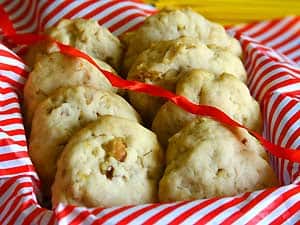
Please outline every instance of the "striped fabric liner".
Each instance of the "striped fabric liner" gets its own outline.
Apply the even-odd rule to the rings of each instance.
[[[102,208],[90,209],[61,204],[52,210],[48,210],[40,207],[37,201],[39,180],[28,157],[25,137],[20,110],[20,100],[23,86],[26,79],[26,68],[21,59],[5,46],[0,44],[0,166],[0,224],[161,224],[275,224],[295,224],[300,222],[300,174],[299,163],[292,162],[271,156],[271,162],[280,180],[284,186],[240,195],[232,197],[163,204],[153,204],[119,207],[103,209]],[[248,84],[252,93],[260,102],[264,118],[264,136],[278,145],[295,149],[300,149],[300,105],[299,101],[300,79],[300,54],[299,17],[290,17],[285,19],[258,23],[232,28],[228,31],[239,39],[245,52],[245,65],[249,74]],[[60,18],[93,17],[106,26],[117,35],[134,28],[141,24],[146,16],[155,12],[155,8],[133,1],[69,1],[6,0],[0,1],[3,5],[18,32],[39,31],[57,22]]]

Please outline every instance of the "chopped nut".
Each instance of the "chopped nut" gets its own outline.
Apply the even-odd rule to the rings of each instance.
[[[127,155],[126,148],[127,147],[126,144],[122,138],[116,138],[104,144],[103,147],[108,154],[113,157],[117,160],[121,162],[124,162]]]

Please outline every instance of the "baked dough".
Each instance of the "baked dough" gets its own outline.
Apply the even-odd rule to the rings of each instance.
[[[98,22],[92,19],[87,20],[87,19],[78,18],[70,20],[68,19],[63,19],[55,26],[50,28],[45,32],[49,35],[54,39],[67,45],[70,45],[86,53],[97,60],[101,60],[106,62],[112,66],[117,70],[119,69],[123,50],[122,46],[118,38],[113,35],[108,29],[104,27],[99,25]]]
[[[50,194],[50,187],[54,179],[56,168],[56,162],[64,147],[73,133],[74,133],[89,122],[94,121],[100,118],[104,115],[116,115],[136,122],[140,121],[139,115],[136,112],[122,97],[114,93],[108,91],[95,89],[91,87],[77,86],[79,87],[62,88],[42,102],[38,107],[34,116],[32,126],[29,144],[29,153],[41,180],[44,193]]]
[[[151,84],[159,85],[171,91],[175,91],[175,87],[177,82],[180,77],[182,71],[189,70],[194,68],[206,70],[217,75],[220,75],[225,72],[233,75],[244,82],[246,79],[246,72],[240,58],[227,51],[224,51],[218,48],[213,47],[209,47],[202,43],[198,39],[185,37],[175,40],[158,42],[151,47],[140,54],[131,69],[128,75],[128,80],[136,80]],[[144,119],[146,121],[152,121],[156,113],[164,101],[160,100],[156,97],[152,97],[148,95],[134,92],[129,92],[129,97],[131,102]]]
[[[194,103],[213,106],[223,111],[233,119],[239,122],[254,131],[261,132],[262,130],[262,119],[259,104],[251,95],[246,85],[235,77],[229,74],[223,74],[218,76],[203,70],[195,70],[184,72],[177,84],[176,89],[176,94],[180,95],[185,97]],[[169,138],[179,131],[186,124],[197,116],[187,112],[169,101],[160,108],[153,121],[152,130],[157,134],[159,139],[163,146],[167,146]]]
[[[94,66],[85,60],[80,58],[68,56],[54,51],[53,53],[42,55],[35,64],[33,69],[30,73],[24,88],[24,104],[25,124],[28,129],[30,129],[33,115],[36,108],[40,102],[48,97],[53,92],[60,87],[64,87],[82,85],[87,85],[116,92],[118,89],[113,88],[107,78]],[[95,60],[102,69],[115,73],[113,69],[107,64],[101,61]]]
[[[161,202],[166,202],[227,196],[231,196],[245,192],[249,192],[270,187],[277,185],[276,177],[271,167],[267,161],[267,155],[263,148],[254,137],[252,137],[245,129],[228,127],[210,119],[201,117],[194,120],[179,132],[174,135],[170,140],[167,152],[167,167],[160,182],[159,189],[159,197]]]
[[[60,202],[75,205],[91,207],[108,207],[125,205],[150,203],[158,201],[158,183],[163,171],[163,152],[154,133],[135,122],[120,118],[111,116],[103,116],[98,121],[91,124],[81,130],[73,136],[65,148],[58,162],[58,168],[54,183],[52,187],[52,202],[54,207]]]
[[[190,9],[181,9],[173,10],[165,9],[154,15],[147,18],[141,27],[134,31],[126,33],[121,38],[127,48],[124,59],[123,66],[125,72],[128,72],[131,66],[139,54],[146,49],[150,47],[152,43],[164,40],[172,40],[184,36],[197,38],[200,41],[207,45],[214,45],[223,49],[224,50],[229,51],[238,56],[241,56],[241,46],[237,40],[227,34],[225,30],[220,24],[214,23],[206,19],[201,15]]]

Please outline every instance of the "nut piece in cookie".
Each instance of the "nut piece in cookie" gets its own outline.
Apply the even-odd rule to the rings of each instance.
[[[158,183],[162,175],[164,166],[163,153],[155,134],[137,123],[126,119],[112,116],[103,116],[97,121],[90,124],[75,134],[68,143],[59,159],[55,181],[52,187],[52,202],[54,206],[60,202],[74,205],[92,207],[108,207],[125,205],[150,203],[158,201]]]
[[[262,121],[260,109],[258,102],[252,97],[246,85],[234,76],[225,73],[219,76],[213,74],[203,70],[196,69],[185,72],[181,75],[176,87],[176,94],[183,96],[196,104],[201,104],[213,106],[225,112],[228,116],[249,128],[258,132],[261,132],[262,128]],[[160,108],[153,121],[152,126],[152,130],[157,134],[159,139],[163,146],[167,146],[168,142],[168,139],[176,133],[190,121],[196,117],[196,115],[187,112],[182,109],[171,102],[167,102]]]
[[[184,200],[188,200],[236,195],[241,193],[254,191],[278,185],[276,177],[271,167],[268,162],[267,154],[257,140],[253,137],[244,129],[228,127],[210,119],[202,117],[194,120],[173,136],[170,140],[167,151],[167,167],[160,182],[159,189],[159,195],[160,201],[165,202]]]
[[[136,112],[122,97],[112,92],[103,90],[98,90],[94,88],[86,86],[80,86],[76,87],[61,88],[38,105],[33,120],[29,144],[29,153],[41,180],[43,191],[46,195],[50,195],[50,188],[55,176],[57,159],[58,159],[64,147],[67,143],[70,137],[77,131],[88,123],[96,120],[100,118],[104,115],[115,115],[137,122],[141,120]],[[126,153],[122,152],[122,142],[117,140],[108,144],[107,148],[115,158],[125,158]]]

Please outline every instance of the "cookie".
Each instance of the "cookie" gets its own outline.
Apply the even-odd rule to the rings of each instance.
[[[259,104],[251,95],[246,85],[238,79],[232,75],[225,73],[219,76],[213,74],[203,70],[191,70],[181,75],[176,87],[176,94],[183,96],[196,104],[200,104],[213,106],[221,110],[233,119],[251,129],[260,133],[262,130],[262,119]],[[167,146],[168,142],[168,139],[176,133],[190,121],[197,116],[187,112],[182,109],[171,102],[167,102],[160,108],[153,121],[152,126],[152,130],[157,134],[159,139],[163,146]]]
[[[224,51],[218,48],[213,47],[209,47],[194,38],[183,37],[176,40],[158,42],[151,47],[140,54],[129,72],[127,79],[132,80],[136,80],[151,84],[161,86],[171,91],[175,91],[175,87],[182,71],[193,69],[203,69],[220,76],[224,72],[232,74],[242,81],[246,81],[246,72],[240,58],[227,51]],[[129,92],[129,96],[130,100],[133,105],[146,121],[152,121],[157,111],[164,101],[159,101],[157,97],[153,97],[143,94],[133,92]]]
[[[86,53],[97,60],[101,60],[106,62],[118,70],[120,65],[122,54],[123,49],[121,44],[118,38],[113,35],[108,29],[104,27],[99,25],[98,22],[92,19],[87,20],[87,19],[78,18],[73,20],[65,19],[61,20],[56,26],[50,28],[45,32],[49,35],[54,39],[64,44],[72,46]]]
[[[39,58],[39,61],[35,63],[33,70],[30,72],[24,88],[24,104],[25,124],[27,128],[31,128],[31,123],[34,112],[38,104],[49,96],[53,92],[60,87],[64,87],[80,85],[88,85],[107,90],[118,91],[112,87],[108,79],[94,66],[85,60],[75,57],[64,55],[58,52],[54,52],[49,54],[43,55]],[[107,64],[101,61],[96,60],[100,67],[108,71],[115,73],[113,69]]]
[[[159,197],[161,202],[166,202],[228,196],[233,196],[245,192],[249,192],[274,186],[278,184],[274,173],[267,161],[267,155],[262,147],[255,138],[250,135],[245,129],[228,127],[210,119],[204,118],[196,118],[179,132],[174,135],[170,140],[167,152],[167,166],[159,185]]]
[[[70,138],[75,132],[88,123],[96,120],[100,118],[104,115],[116,115],[136,122],[140,121],[139,115],[136,112],[122,97],[114,93],[107,91],[95,89],[91,87],[77,86],[79,87],[62,88],[39,104],[34,117],[33,120],[29,144],[29,153],[36,169],[42,182],[44,193],[50,194],[50,187],[54,179],[56,168],[56,162],[64,147]]]
[[[229,51],[238,56],[241,56],[241,46],[237,40],[227,34],[225,30],[220,24],[214,23],[206,19],[201,15],[189,9],[183,9],[171,10],[165,9],[154,15],[147,18],[143,24],[137,30],[127,33],[120,37],[127,49],[124,58],[123,67],[125,72],[128,72],[138,55],[143,51],[151,46],[151,44],[159,41],[176,39],[184,36],[197,38],[200,41],[207,45],[213,45],[221,48],[224,50]]]
[[[163,159],[163,152],[154,133],[135,122],[117,117],[109,116],[103,116],[97,121],[89,125],[81,130],[73,136],[65,148],[58,162],[57,172],[55,177],[55,181],[52,187],[52,202],[54,206],[60,202],[74,205],[92,207],[108,207],[125,205],[150,203],[158,201],[158,183],[163,171],[164,160]]]

